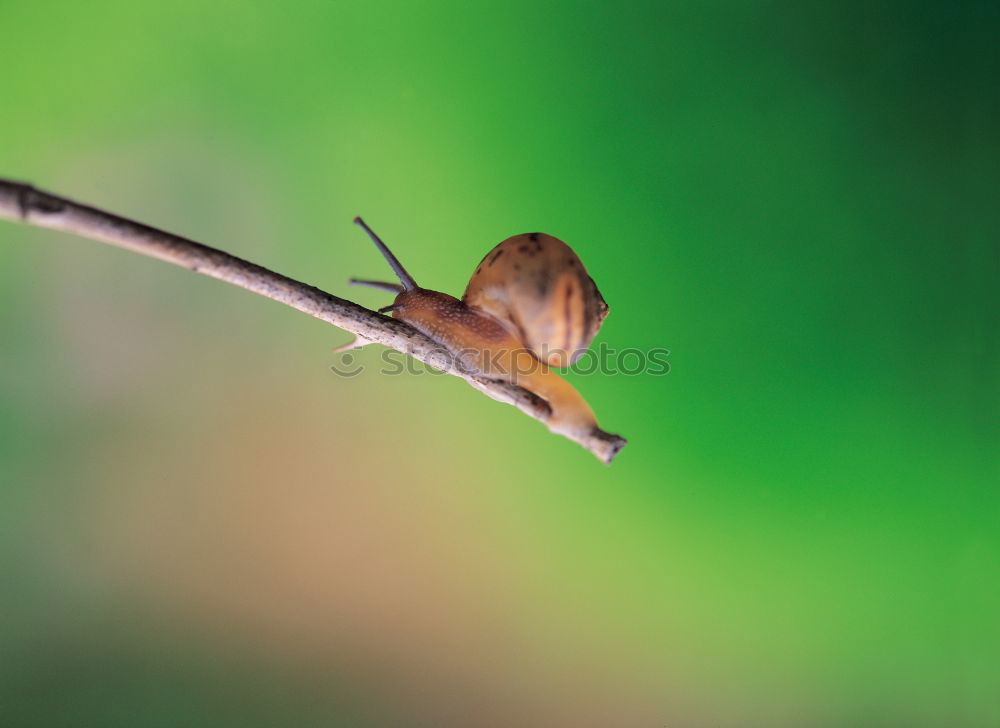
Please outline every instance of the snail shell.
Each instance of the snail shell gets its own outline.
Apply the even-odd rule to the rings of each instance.
[[[512,329],[529,350],[550,366],[565,367],[577,360],[587,349],[603,323],[609,309],[592,278],[588,275],[582,261],[568,245],[557,238],[543,233],[526,233],[509,237],[487,253],[473,274],[462,299],[467,306],[484,311]]]

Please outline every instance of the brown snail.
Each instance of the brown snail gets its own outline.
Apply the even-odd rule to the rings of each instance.
[[[351,282],[397,292],[395,303],[378,311],[391,311],[393,317],[402,320],[458,355],[482,373],[519,385],[544,399],[550,406],[549,429],[559,434],[580,434],[596,428],[594,413],[576,389],[549,367],[567,367],[586,351],[608,313],[609,308],[575,252],[561,240],[543,233],[527,233],[509,237],[487,253],[474,272],[461,300],[443,293],[420,288],[386,245],[360,218],[355,218],[384,256],[400,280],[399,284],[351,278]]]

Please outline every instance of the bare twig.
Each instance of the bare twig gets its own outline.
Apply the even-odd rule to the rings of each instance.
[[[406,324],[206,245],[37,189],[28,184],[0,179],[0,218],[73,233],[147,255],[238,286],[289,306],[354,334],[363,341],[376,342],[411,356],[433,367],[464,379],[492,398],[515,406],[530,416],[544,423],[551,413],[548,404],[532,393],[518,386],[485,377],[462,366],[449,351]],[[586,435],[569,437],[608,464],[626,443],[625,439],[596,428]]]

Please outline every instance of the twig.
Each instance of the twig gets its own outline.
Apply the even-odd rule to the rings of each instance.
[[[530,416],[544,423],[551,412],[548,404],[532,393],[518,386],[485,377],[462,366],[450,352],[407,324],[211,247],[35,188],[28,184],[0,179],[0,218],[73,233],[159,259],[235,285],[279,302],[352,333],[361,339],[379,343],[413,357],[435,368],[461,378],[494,399],[513,405]],[[626,443],[625,439],[596,428],[586,435],[569,437],[608,464]]]

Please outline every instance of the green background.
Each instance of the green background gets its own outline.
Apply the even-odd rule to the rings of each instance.
[[[448,376],[380,376],[377,346],[356,355],[367,371],[349,380],[330,373],[346,334],[247,292],[91,241],[5,224],[0,229],[0,715],[3,725],[1000,726],[1000,521],[996,312],[1000,115],[996,3],[585,2],[55,3],[0,0],[0,173],[179,232],[373,307],[389,303],[384,293],[347,288],[348,275],[387,276],[387,268],[350,218],[363,213],[424,286],[458,295],[482,254],[511,233],[542,229],[572,244],[612,307],[598,340],[612,347],[670,348],[668,376],[573,376],[605,428],[631,440],[612,467]]]

